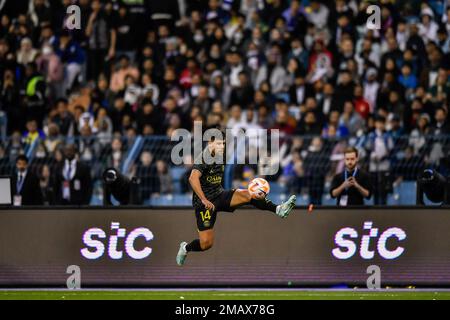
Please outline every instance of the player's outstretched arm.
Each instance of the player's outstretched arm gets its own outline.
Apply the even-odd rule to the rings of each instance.
[[[205,206],[206,209],[210,209],[214,210],[215,209],[214,204],[209,201],[206,197],[201,187],[200,178],[202,174],[199,170],[193,169],[189,178],[189,182],[193,190]]]

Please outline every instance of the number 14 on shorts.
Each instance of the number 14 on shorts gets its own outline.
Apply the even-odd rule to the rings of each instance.
[[[211,220],[211,217],[210,210],[205,210],[207,211],[201,211],[200,213],[202,220],[203,221],[207,220]]]

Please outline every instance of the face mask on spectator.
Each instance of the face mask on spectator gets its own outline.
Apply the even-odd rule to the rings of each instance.
[[[237,32],[236,34],[235,32],[234,38],[235,42],[239,42],[238,43],[242,41],[243,37],[243,34],[241,32]]]
[[[49,46],[44,46],[42,50],[42,54],[44,55],[48,55],[52,54],[53,51],[51,47]]]
[[[220,52],[215,51],[211,51],[210,54],[211,58],[215,59],[219,59],[220,57]]]
[[[301,47],[293,49],[293,54],[296,55],[296,56],[301,54],[302,52],[302,48]]]
[[[198,33],[194,35],[194,41],[197,43],[201,43],[204,39],[203,35],[200,33]]]

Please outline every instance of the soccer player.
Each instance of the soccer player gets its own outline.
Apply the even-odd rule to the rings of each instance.
[[[259,198],[253,198],[247,190],[240,189],[224,190],[222,186],[222,180],[224,172],[224,167],[223,162],[219,164],[213,162],[212,164],[206,164],[202,160],[202,164],[194,164],[189,180],[194,192],[193,197],[193,205],[195,209],[199,238],[189,243],[185,242],[181,242],[176,259],[178,265],[183,265],[187,256],[188,252],[195,252],[206,251],[212,247],[214,239],[214,232],[213,228],[216,220],[217,213],[221,211],[228,212],[232,212],[238,207],[245,204],[250,204],[259,209],[270,211],[282,218],[286,218],[294,207],[296,199],[294,194],[285,202],[277,206],[263,195]],[[215,160],[217,156],[224,157],[225,141],[212,137],[209,142],[202,155],[204,161],[208,151]]]

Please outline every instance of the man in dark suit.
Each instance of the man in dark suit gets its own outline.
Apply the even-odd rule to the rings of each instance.
[[[450,134],[450,123],[448,119],[448,113],[446,108],[442,107],[438,107],[435,112],[435,122],[434,126],[431,127],[431,134],[437,136],[442,136]]]
[[[16,173],[12,177],[12,181],[13,203],[15,206],[34,205],[43,205],[42,195],[38,178],[35,174],[28,170],[28,158],[24,155],[19,155],[16,160]]]
[[[65,147],[64,152],[65,160],[57,169],[55,177],[55,184],[54,188],[56,196],[56,203],[62,205],[89,205],[93,189],[90,171],[89,167],[78,161],[75,156],[76,156],[77,150],[75,144],[70,144]]]
[[[333,178],[330,190],[331,195],[333,198],[337,198],[337,205],[341,206],[364,205],[364,198],[370,199],[373,191],[369,175],[357,167],[358,159],[358,150],[353,147],[349,147],[344,151],[345,169],[343,173],[338,174]]]

